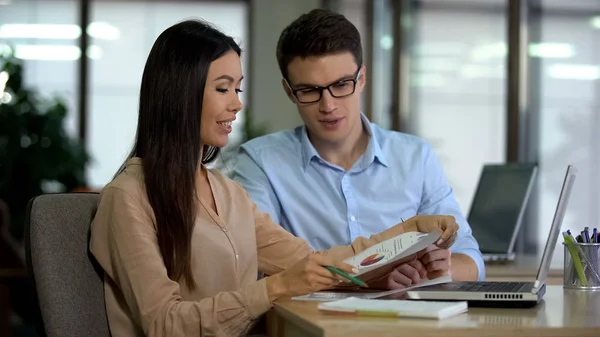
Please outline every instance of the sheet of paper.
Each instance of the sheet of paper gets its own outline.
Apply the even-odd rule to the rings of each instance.
[[[431,280],[426,280],[416,285],[407,288],[378,292],[321,292],[313,293],[306,295],[291,298],[294,300],[325,301],[333,301],[353,297],[363,299],[373,299],[380,298],[407,291],[411,289],[432,285],[451,282],[451,278],[448,276],[444,276]]]
[[[418,252],[437,241],[440,235],[439,232],[422,233],[418,232],[408,232],[400,235],[377,244],[354,256],[345,260],[345,262],[354,266],[359,269],[359,273],[351,275],[358,276],[378,268],[389,263],[399,260],[405,257]]]

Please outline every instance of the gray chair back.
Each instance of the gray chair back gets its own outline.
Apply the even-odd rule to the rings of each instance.
[[[103,285],[103,272],[89,251],[90,224],[96,211],[99,195],[95,193],[65,193],[41,195],[32,199],[28,204],[25,228],[26,261],[29,274],[37,295],[39,322],[37,329],[40,336],[82,337],[110,337],[105,308]]]

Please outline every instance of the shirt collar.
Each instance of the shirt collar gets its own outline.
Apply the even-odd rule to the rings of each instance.
[[[364,129],[366,130],[369,137],[369,142],[366,150],[359,160],[362,162],[360,166],[365,168],[371,164],[375,160],[387,168],[388,164],[375,134],[374,136],[372,125],[366,116],[361,111],[361,119]],[[302,160],[304,167],[305,171],[314,157],[320,158],[318,153],[310,141],[308,137],[306,126],[304,124],[300,129]]]
[[[361,118],[363,125],[369,137],[369,142],[366,150],[361,159],[363,162],[361,166],[365,168],[371,164],[375,160],[383,166],[388,167],[388,164],[377,138],[373,131],[373,126],[365,115],[361,112]]]

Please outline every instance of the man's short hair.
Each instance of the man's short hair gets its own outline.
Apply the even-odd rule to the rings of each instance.
[[[277,46],[276,56],[283,78],[288,79],[288,66],[294,58],[299,57],[303,59],[310,57],[316,57],[350,52],[353,56],[357,65],[361,66],[363,62],[362,49],[360,34],[355,26],[342,15],[326,9],[315,9],[302,15],[286,27],[281,34]]]

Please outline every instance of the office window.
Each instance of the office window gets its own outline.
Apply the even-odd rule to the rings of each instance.
[[[90,101],[88,123],[88,147],[95,160],[88,168],[88,176],[91,186],[95,188],[101,187],[110,180],[129,152],[133,144],[137,122],[139,91],[143,69],[149,52],[155,40],[162,31],[172,25],[189,18],[199,18],[209,21],[226,33],[236,38],[243,48],[242,65],[245,72],[247,50],[246,37],[246,16],[247,6],[246,2],[168,1],[161,2],[149,1],[94,1],[92,5],[91,21],[95,23],[97,29],[110,38],[102,40],[94,38],[91,43],[97,45],[100,56],[92,60],[90,65],[91,75]],[[230,141],[235,142],[240,137],[244,116],[243,111],[238,114]]]
[[[68,108],[68,114],[65,127],[72,136],[78,136],[77,85],[77,61],[81,54],[78,44],[78,38],[81,32],[78,26],[77,10],[78,2],[74,0],[48,1],[19,0],[0,4],[0,51],[10,45],[14,48],[15,56],[23,61],[25,86],[36,90],[44,99],[59,96],[67,102]]]
[[[565,2],[555,1],[542,1],[541,32],[541,43],[531,56],[539,59],[540,110],[539,123],[540,137],[539,142],[540,168],[538,181],[540,200],[538,207],[538,244],[543,247],[549,230],[567,165],[574,164],[579,171],[563,225],[563,229],[580,230],[585,226],[600,227],[600,132],[600,56],[598,46],[600,46],[600,1],[583,1]],[[563,250],[559,242],[556,251],[562,257]]]
[[[393,63],[392,61],[393,53],[392,49],[393,45],[392,30],[393,24],[393,14],[391,10],[391,4],[390,0],[374,1],[373,26],[369,27],[367,23],[367,1],[363,0],[351,0],[349,1],[340,1],[338,11],[357,27],[361,35],[361,40],[363,47],[363,58],[366,63],[371,58],[371,68],[367,68],[367,75],[372,82],[373,90],[372,107],[366,106],[366,92],[363,96],[363,111],[371,116],[371,122],[375,123],[384,128],[391,128],[392,90],[392,77],[390,73]],[[369,39],[369,29],[372,29],[373,45],[372,55],[369,54],[369,45],[371,42]]]
[[[420,136],[430,142],[440,160],[462,210],[467,215],[482,167],[486,163],[500,163],[505,161],[505,141],[506,127],[505,123],[506,39],[506,25],[505,2],[461,1],[432,1],[424,0],[416,11],[411,24],[415,32],[411,53],[410,77],[412,102],[406,127],[407,132]]]

